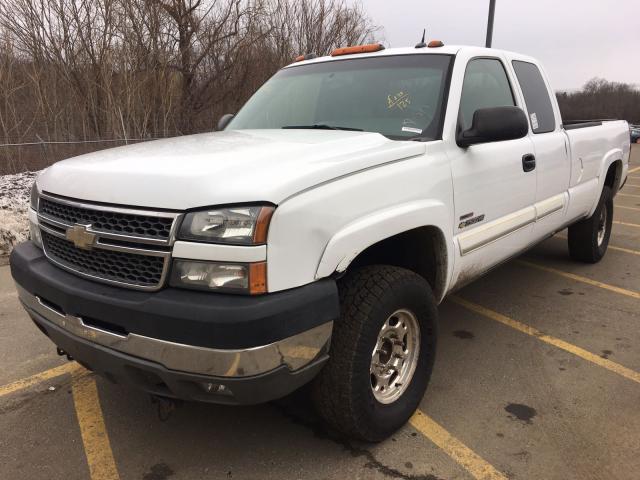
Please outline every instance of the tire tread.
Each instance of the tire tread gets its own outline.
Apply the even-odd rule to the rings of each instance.
[[[379,303],[379,299],[386,291],[398,289],[407,282],[420,282],[425,288],[425,295],[430,295],[433,302],[430,286],[424,279],[412,271],[397,267],[384,265],[374,265],[357,269],[341,280],[339,292],[341,309],[341,318],[334,323],[331,351],[335,353],[314,382],[312,393],[315,405],[321,416],[334,428],[347,436],[364,440],[375,441],[382,439],[376,429],[361,418],[360,398],[362,392],[353,392],[353,367],[364,326]]]

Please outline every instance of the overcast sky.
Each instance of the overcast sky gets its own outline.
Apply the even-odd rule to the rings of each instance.
[[[558,90],[578,88],[595,75],[614,81],[640,84],[640,0],[496,0],[496,15],[494,27],[493,46],[537,57],[546,67],[554,89]],[[384,27],[380,35],[386,47],[412,46],[418,42],[423,28],[427,27],[427,39],[439,39],[447,44],[484,45],[489,0],[361,0],[364,9],[377,25]]]

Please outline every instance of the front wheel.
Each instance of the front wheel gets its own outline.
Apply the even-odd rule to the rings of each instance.
[[[340,284],[341,318],[335,322],[329,361],[314,382],[313,397],[316,408],[326,422],[345,435],[365,441],[381,441],[405,424],[417,408],[425,392],[433,366],[437,336],[437,312],[436,303],[428,283],[420,276],[408,270],[390,266],[368,266],[347,274]]]
[[[610,187],[604,186],[598,205],[592,216],[577,223],[569,227],[568,232],[568,238],[569,252],[572,259],[588,263],[598,263],[604,256],[607,249],[611,233],[613,218],[613,197]]]

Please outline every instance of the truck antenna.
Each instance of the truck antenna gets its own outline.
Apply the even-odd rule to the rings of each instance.
[[[421,41],[417,44],[415,46],[416,50],[418,48],[424,48],[428,45],[425,42],[426,29],[423,29],[423,32]]]

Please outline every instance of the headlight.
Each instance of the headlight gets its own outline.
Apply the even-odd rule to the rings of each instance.
[[[261,244],[266,242],[269,224],[274,208],[269,206],[248,206],[244,207],[222,208],[213,208],[198,212],[188,213],[183,220],[178,236],[180,239],[216,243],[223,243],[245,245]]]
[[[38,210],[39,196],[37,185],[37,184],[35,180],[31,188],[30,201],[30,205],[32,209],[36,211]]]
[[[198,261],[176,259],[173,264],[170,284],[175,287],[208,290],[217,290],[232,293],[261,294],[266,292],[266,262],[244,264]]]
[[[29,237],[32,242],[38,247],[42,249],[43,245],[41,233],[39,226],[30,220],[29,223]]]

